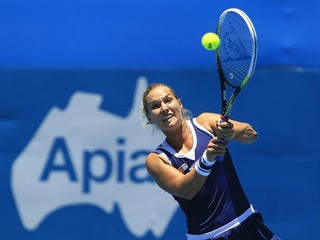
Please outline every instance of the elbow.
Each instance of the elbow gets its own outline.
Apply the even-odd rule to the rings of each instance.
[[[252,131],[251,133],[247,135],[248,136],[244,138],[242,142],[245,144],[249,144],[255,142],[258,138],[258,133],[256,131]]]
[[[258,134],[254,134],[244,140],[243,143],[245,144],[249,144],[255,142],[258,138]]]
[[[257,140],[258,138],[258,134],[255,130],[254,133],[252,135],[251,140],[252,138],[251,142],[253,142]]]
[[[195,197],[196,193],[192,193],[194,194],[189,194],[185,195],[184,199],[189,200],[191,200]]]
[[[191,200],[197,195],[198,191],[194,191],[190,190],[189,191],[185,191],[181,192],[178,194],[177,194],[178,196],[187,200]]]
[[[206,177],[200,176],[198,173],[197,175],[195,170],[193,170],[183,176],[180,180],[176,182],[175,187],[171,188],[173,190],[174,188],[174,192],[176,196],[183,198],[187,200],[192,200],[199,192],[202,188],[206,180]]]

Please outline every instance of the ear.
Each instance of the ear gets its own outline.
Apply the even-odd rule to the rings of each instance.
[[[148,123],[150,124],[154,124],[153,123],[149,115],[146,115],[147,119],[148,119]]]
[[[183,109],[183,105],[181,99],[178,99],[179,104],[181,109]]]

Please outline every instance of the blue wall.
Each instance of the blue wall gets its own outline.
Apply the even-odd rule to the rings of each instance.
[[[192,1],[188,2],[166,1],[97,1],[39,1],[5,0],[0,3],[0,228],[0,240],[41,240],[124,239],[161,240],[184,239],[185,233],[184,217],[171,197],[161,191],[151,180],[144,168],[144,156],[163,138],[160,134],[141,127],[140,103],[141,95],[146,85],[153,82],[166,82],[175,89],[186,107],[196,115],[204,111],[220,112],[220,95],[213,53],[203,49],[199,40],[205,32],[214,31],[219,14],[228,7],[241,7],[253,19],[258,35],[259,51],[257,69],[252,80],[237,100],[231,115],[235,119],[250,122],[259,133],[259,140],[252,145],[231,144],[230,148],[243,185],[252,203],[264,216],[266,223],[281,237],[292,240],[320,238],[320,224],[318,220],[320,196],[319,155],[317,151],[320,119],[319,98],[320,73],[319,48],[315,47],[320,33],[316,30],[320,22],[316,11],[318,3],[303,1],[271,1],[263,2],[241,1]]]
[[[310,0],[300,1],[296,0],[292,1],[285,0],[255,1],[205,0],[200,2],[195,0],[185,2],[165,0],[82,0],[76,1],[54,0],[2,0],[0,4],[0,20],[1,24],[0,39],[0,67],[23,67],[76,68],[80,67],[99,68],[196,68],[211,67],[211,58],[201,46],[201,38],[204,33],[215,30],[218,17],[223,10],[230,7],[238,7],[247,12],[256,26],[259,39],[259,58],[258,65],[267,66],[283,65],[313,67],[319,67],[320,48],[317,46],[320,33],[316,30],[320,23],[317,10],[320,4]]]

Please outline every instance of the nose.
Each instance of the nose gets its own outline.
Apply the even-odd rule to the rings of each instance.
[[[164,111],[168,109],[168,106],[163,102],[161,102],[161,111]]]

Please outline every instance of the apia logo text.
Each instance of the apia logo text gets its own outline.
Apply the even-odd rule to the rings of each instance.
[[[88,195],[91,191],[91,183],[101,184],[110,180],[115,173],[114,180],[120,184],[129,181],[139,184],[147,182],[153,182],[153,180],[147,173],[146,175],[145,167],[142,160],[149,154],[150,150],[137,150],[128,155],[125,150],[126,139],[121,137],[115,140],[118,146],[119,144],[119,149],[116,149],[115,158],[113,160],[113,154],[109,152],[105,149],[85,150],[83,152],[81,161],[83,168],[80,174],[83,174],[82,179],[82,192]],[[75,170],[73,162],[75,161],[72,157],[66,139],[59,137],[54,139],[54,141],[49,153],[47,160],[39,180],[44,182],[49,181],[50,175],[59,174],[65,174],[71,182],[78,182],[80,177]],[[130,166],[128,170],[127,164]],[[57,160],[60,156],[60,161]]]
[[[23,226],[30,231],[36,230],[43,220],[53,212],[63,207],[81,204],[89,204],[101,208],[106,214],[112,213],[116,204],[120,207],[122,219],[130,232],[137,237],[142,237],[150,230],[155,236],[160,237],[165,233],[166,229],[177,209],[177,205],[170,196],[154,184],[144,167],[144,157],[162,141],[161,133],[153,133],[142,127],[142,121],[135,113],[140,111],[140,103],[143,92],[147,85],[146,79],[140,78],[138,80],[131,112],[126,118],[116,116],[99,108],[103,99],[100,94],[81,92],[76,92],[72,95],[66,108],[61,110],[53,106],[28,144],[14,162],[11,174],[11,188]],[[148,195],[141,200],[141,193],[148,193]]]

